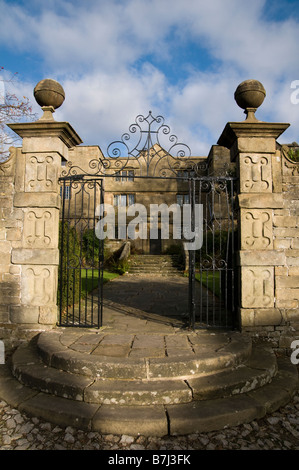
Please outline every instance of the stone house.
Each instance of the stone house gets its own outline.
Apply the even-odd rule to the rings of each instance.
[[[161,205],[166,204],[168,208],[175,204],[181,207],[190,203],[188,176],[196,174],[200,177],[214,175],[221,176],[234,173],[234,166],[230,162],[230,155],[227,148],[216,145],[212,146],[208,156],[191,156],[185,160],[178,157],[173,157],[156,143],[151,149],[140,152],[136,157],[122,158],[105,157],[99,146],[78,146],[70,149],[69,161],[62,163],[61,176],[68,174],[68,168],[79,175],[89,175],[90,179],[94,175],[103,175],[102,185],[103,197],[103,202],[113,207],[116,215],[115,238],[107,241],[109,247],[113,250],[118,249],[124,242],[123,230],[119,226],[118,212],[120,208],[127,208],[133,205],[142,205],[146,208],[147,216],[147,238],[136,237],[131,243],[131,247],[137,252],[145,254],[160,254],[167,251],[172,245],[181,244],[174,233],[173,222],[173,212],[169,210],[169,237],[164,238],[161,232],[161,213],[158,218],[157,238],[150,237],[150,225],[151,219],[150,208],[151,204]],[[65,199],[69,213],[68,217],[76,219],[76,214],[80,188],[69,188],[69,184],[66,180],[64,191]],[[80,213],[80,219],[87,219],[94,216],[96,209],[91,197],[84,197],[84,209]],[[83,191],[89,191],[86,186]],[[127,224],[131,218],[127,217]],[[97,203],[101,200],[99,195]],[[196,202],[200,202],[196,196]],[[63,190],[61,185],[61,195]]]

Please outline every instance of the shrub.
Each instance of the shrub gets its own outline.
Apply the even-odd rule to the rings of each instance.
[[[202,250],[196,252],[196,260],[198,263],[200,256],[202,260],[207,256],[208,258],[212,258],[220,260],[221,259],[227,261],[227,249],[228,237],[230,237],[229,232],[225,231],[215,231],[214,233],[210,232],[204,233],[203,238]],[[230,244],[230,238],[229,241]]]
[[[185,256],[183,243],[179,243],[181,244],[173,244],[168,247],[165,251],[165,254],[173,256],[176,256],[176,266],[181,269],[185,269]]]
[[[291,160],[295,162],[299,162],[299,149],[290,149],[288,155]]]
[[[86,265],[88,266],[99,267],[99,261],[101,249],[100,241],[97,237],[93,229],[87,229],[84,233],[82,237],[82,243],[83,257],[84,255]]]
[[[80,270],[81,266],[80,253],[80,243],[75,229],[69,226],[68,222],[60,222],[59,227],[59,241],[60,263],[58,273],[58,305],[61,305],[62,309],[71,304],[79,301],[80,291]],[[63,246],[62,243],[62,237],[63,239]]]

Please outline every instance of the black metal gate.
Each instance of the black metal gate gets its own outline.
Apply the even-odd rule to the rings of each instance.
[[[202,223],[202,245],[199,250],[189,250],[189,307],[190,325],[194,328],[196,324],[200,326],[225,327],[236,327],[235,307],[237,290],[234,267],[235,247],[237,239],[235,232],[236,226],[234,200],[234,192],[235,178],[231,177],[213,177],[189,178],[189,192],[192,210],[197,203],[201,204],[203,212]]]
[[[97,212],[97,208],[103,201],[103,178],[79,175],[65,177],[60,179],[61,189],[61,217],[59,231],[60,259],[58,284],[59,326],[99,327],[102,325],[103,267],[104,256],[103,249],[103,241],[97,238],[95,230],[100,216]]]
[[[105,180],[119,178],[123,172],[129,175],[127,169],[132,162],[138,163],[138,171],[134,175],[134,181],[144,178],[164,184],[174,179],[180,186],[185,185],[186,204],[191,211],[191,224],[190,229],[193,234],[199,229],[200,247],[193,248],[192,240],[182,234],[182,242],[188,242],[188,281],[186,291],[189,302],[189,324],[190,328],[201,327],[233,327],[235,322],[235,297],[234,256],[235,232],[234,187],[235,179],[229,175],[221,176],[209,175],[209,168],[204,164],[199,164],[192,159],[189,147],[178,142],[176,136],[170,135],[171,146],[167,151],[159,139],[159,133],[166,135],[170,132],[161,116],[154,118],[151,113],[146,117],[138,116],[134,124],[130,126],[130,132],[134,134],[139,130],[139,135],[136,146],[129,150],[127,142],[131,137],[125,133],[120,141],[112,143],[108,148],[108,156],[101,160],[90,161],[88,171],[70,164],[62,173],[60,180],[61,188],[60,255],[58,299],[60,312],[59,321],[60,326],[102,327],[104,246],[103,240],[98,236],[97,229],[104,216],[103,206]],[[195,225],[200,206],[201,210],[200,228]],[[140,127],[144,122],[147,126],[146,131]],[[176,155],[172,156],[176,148]]]

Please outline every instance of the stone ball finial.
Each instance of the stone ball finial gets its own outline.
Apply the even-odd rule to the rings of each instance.
[[[56,81],[52,79],[44,79],[39,82],[35,87],[33,93],[36,101],[42,108],[47,107],[51,107],[55,109],[59,108],[63,104],[65,97],[65,93],[63,87]]]
[[[239,107],[245,110],[245,114],[247,114],[247,119],[256,120],[254,114],[256,110],[263,102],[266,96],[266,92],[264,87],[261,82],[251,79],[243,82],[238,86],[234,94],[235,100]]]

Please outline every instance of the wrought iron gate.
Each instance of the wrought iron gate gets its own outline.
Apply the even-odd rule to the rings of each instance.
[[[103,267],[104,256],[103,249],[103,242],[96,237],[95,229],[99,219],[97,209],[103,201],[103,179],[98,177],[79,176],[77,175],[60,178],[62,203],[61,208],[61,216],[59,232],[60,255],[58,295],[59,315],[59,326],[99,327],[102,325]]]
[[[191,232],[196,231],[194,215],[198,205],[202,205],[202,248],[194,250],[190,248],[188,252],[189,262],[186,295],[189,301],[189,324],[190,328],[201,327],[233,327],[235,318],[234,307],[235,292],[234,263],[235,225],[234,198],[234,178],[230,176],[220,176],[210,175],[206,164],[195,162],[187,145],[179,143],[175,135],[168,137],[171,144],[167,151],[165,144],[158,139],[160,134],[167,135],[170,131],[161,116],[154,118],[151,113],[147,117],[139,116],[129,130],[133,134],[139,133],[136,145],[129,149],[127,143],[130,139],[129,134],[123,134],[121,141],[113,142],[108,148],[108,156],[100,160],[91,160],[87,171],[69,162],[60,177],[62,203],[60,229],[59,305],[60,309],[59,325],[63,326],[102,327],[104,250],[103,243],[96,234],[96,228],[103,216],[103,211],[99,210],[104,201],[104,192],[105,180],[121,178],[124,173],[135,182],[143,178],[165,183],[171,180],[184,185],[186,201],[191,208]],[[130,175],[128,168],[135,168],[134,176]],[[146,124],[146,129],[142,130],[142,124]]]
[[[189,307],[190,325],[194,328],[196,324],[201,326],[226,327],[236,327],[235,313],[236,289],[236,282],[234,268],[234,256],[235,246],[237,241],[235,231],[236,226],[234,200],[234,190],[235,178],[231,177],[213,177],[189,178],[189,194],[192,208],[197,203],[202,204],[203,209],[202,228],[202,245],[200,250],[189,250]]]

